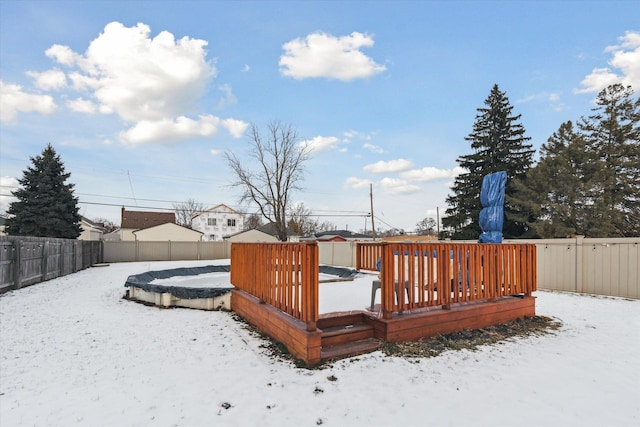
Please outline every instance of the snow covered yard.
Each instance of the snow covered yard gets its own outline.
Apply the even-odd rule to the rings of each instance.
[[[545,292],[537,292],[537,314],[558,318],[564,325],[554,334],[517,339],[471,351],[450,351],[433,358],[411,359],[385,356],[380,352],[343,360],[316,370],[297,368],[289,362],[273,359],[262,346],[266,343],[233,319],[231,313],[149,307],[122,299],[126,277],[143,271],[212,264],[211,261],[125,263],[90,269],[0,296],[0,426],[202,426],[207,425],[328,426],[542,426],[637,426],[640,422],[640,301]],[[320,284],[321,312],[358,301],[354,309],[362,309],[370,303],[370,276],[353,281]],[[342,289],[343,298],[323,298],[323,294]]]

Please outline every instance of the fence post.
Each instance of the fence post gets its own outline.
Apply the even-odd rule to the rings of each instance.
[[[576,276],[575,291],[582,294],[583,286],[583,245],[584,235],[576,235],[575,241],[576,247]]]
[[[21,267],[22,261],[21,263],[22,240],[19,239],[12,241],[15,254],[14,278],[14,283],[15,289],[19,289],[21,282]]]
[[[49,242],[47,239],[43,244],[42,259],[41,270],[42,277],[41,281],[45,281],[47,278],[47,270],[49,246]]]

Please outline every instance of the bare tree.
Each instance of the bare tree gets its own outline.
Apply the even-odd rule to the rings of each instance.
[[[311,217],[311,210],[305,207],[304,203],[298,203],[289,209],[289,214],[288,227],[297,234],[305,236],[313,234],[317,232],[318,225],[318,221]]]
[[[234,153],[225,153],[228,164],[236,176],[236,180],[231,186],[243,188],[241,202],[255,203],[258,207],[260,214],[267,220],[275,225],[279,240],[287,241],[287,215],[290,193],[294,190],[299,190],[304,173],[304,163],[309,157],[310,149],[308,145],[299,145],[297,133],[290,125],[284,125],[278,122],[270,122],[264,139],[256,125],[251,126],[249,141],[251,148],[249,156],[257,161],[254,170],[246,166],[247,162],[243,164]]]
[[[103,229],[104,227],[104,232],[107,233],[113,232],[119,228],[117,224],[114,222],[105,218],[100,217],[92,219],[92,221],[96,224],[102,226]]]
[[[416,225],[416,234],[420,235],[433,236],[437,234],[436,230],[437,226],[436,220],[430,217],[426,217],[420,221]]]
[[[258,228],[263,225],[262,221],[261,216],[255,213],[251,213],[245,220],[244,223],[244,230],[249,230]]]
[[[187,199],[185,202],[172,204],[175,212],[176,220],[177,224],[191,229],[191,221],[194,216],[200,213],[204,210],[203,204],[198,202],[193,199]]]
[[[337,230],[338,228],[336,224],[332,222],[328,221],[322,221],[324,222],[318,224],[316,232],[331,231]]]

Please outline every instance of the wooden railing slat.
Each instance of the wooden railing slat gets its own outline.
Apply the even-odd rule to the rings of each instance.
[[[357,249],[357,269],[375,270],[377,260],[382,259],[382,283],[381,301],[383,317],[390,318],[392,313],[408,309],[437,306],[447,306],[452,303],[477,301],[515,295],[529,295],[536,290],[536,249],[534,244],[512,244],[402,243],[359,243]],[[409,283],[408,291],[404,291],[403,285],[405,281]],[[395,287],[397,282],[399,291],[396,300]]]

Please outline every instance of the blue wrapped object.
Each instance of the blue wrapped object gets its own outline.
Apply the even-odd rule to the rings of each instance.
[[[493,173],[485,176],[483,180],[480,196],[480,200],[483,207],[480,213],[479,220],[479,224],[482,231],[479,239],[479,243],[502,243],[502,233],[504,218],[504,206],[505,188],[507,176],[505,171]]]

